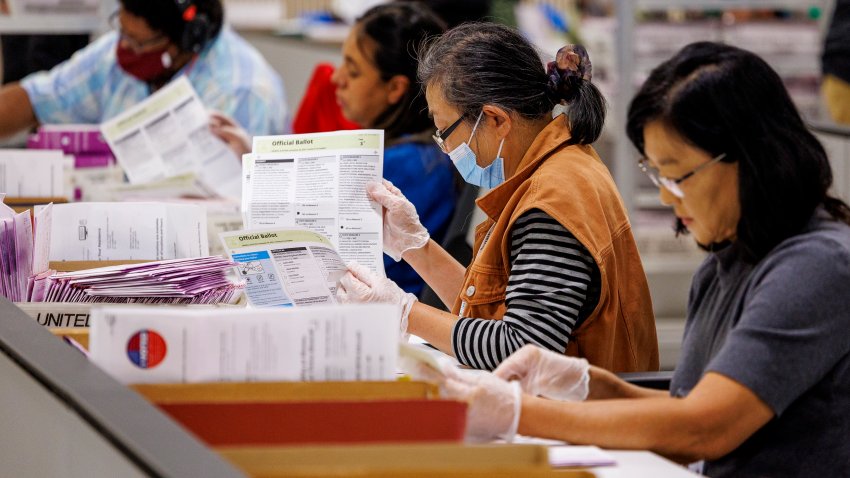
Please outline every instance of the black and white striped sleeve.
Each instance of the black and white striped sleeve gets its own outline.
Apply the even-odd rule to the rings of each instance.
[[[510,233],[511,249],[511,268],[506,293],[506,311],[502,320],[463,318],[456,323],[453,330],[453,348],[458,361],[471,367],[491,370],[512,353],[524,345],[530,343],[561,353],[565,352],[570,335],[595,307],[598,300],[599,269],[586,248],[565,228],[545,212],[536,209],[524,213],[515,223]]]

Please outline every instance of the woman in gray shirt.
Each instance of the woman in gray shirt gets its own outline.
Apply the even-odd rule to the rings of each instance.
[[[730,46],[708,42],[689,45],[654,70],[630,105],[627,134],[644,157],[639,164],[659,188],[661,201],[675,210],[679,232],[687,231],[710,254],[693,279],[682,354],[668,393],[631,386],[607,371],[529,345],[507,359],[492,375],[470,377],[449,368],[440,379],[448,395],[470,400],[469,434],[479,438],[510,437],[514,432],[612,448],[648,449],[684,463],[705,460],[704,472],[710,476],[850,476],[850,207],[827,193],[833,179],[825,150],[805,126],[776,73],[755,54]],[[516,386],[503,380],[519,380],[523,394],[516,393]]]

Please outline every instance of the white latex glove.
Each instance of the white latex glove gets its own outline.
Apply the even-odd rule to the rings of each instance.
[[[408,324],[408,317],[413,304],[417,300],[416,296],[410,293],[406,293],[391,280],[385,277],[379,276],[366,267],[356,262],[347,263],[348,272],[341,278],[337,293],[338,300],[342,303],[388,303],[401,305],[402,311],[399,324],[400,337],[405,338]]]
[[[227,144],[230,149],[236,154],[240,161],[243,154],[251,153],[251,136],[234,119],[223,113],[216,111],[210,111],[209,126],[212,133]]]
[[[467,416],[466,439],[472,442],[488,441],[499,438],[511,443],[517,431],[520,416],[522,391],[519,381],[507,382],[488,372],[477,370],[464,370],[456,368],[453,364],[444,362],[440,364],[440,370],[433,369],[428,363],[419,362],[409,364],[408,372],[413,379],[434,383],[440,386],[441,397],[468,402]]]
[[[424,228],[420,221],[414,205],[404,197],[400,190],[386,179],[382,183],[372,182],[367,185],[367,193],[370,198],[383,206],[383,213],[384,251],[397,262],[401,260],[403,254],[407,251],[421,248],[427,244],[430,238],[428,231]]]
[[[516,434],[520,416],[522,391],[518,382],[507,382],[488,372],[460,370],[452,366],[445,366],[443,370],[443,379],[440,384],[442,397],[468,402],[466,434],[467,441],[474,442],[488,441],[498,438],[511,442]]]
[[[526,345],[502,362],[492,373],[505,380],[519,380],[525,393],[536,396],[541,395],[549,398],[563,400],[581,401],[586,399],[589,391],[589,371],[590,367],[587,361],[583,359],[565,356],[533,345]]]

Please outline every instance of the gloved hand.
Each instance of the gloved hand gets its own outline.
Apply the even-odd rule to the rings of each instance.
[[[347,263],[348,271],[341,279],[337,292],[337,299],[342,303],[388,303],[401,305],[402,309],[399,326],[400,337],[406,340],[406,333],[408,325],[408,316],[413,305],[417,300],[416,296],[410,293],[406,293],[391,280],[387,278],[379,276],[366,267],[356,262]]]
[[[535,396],[541,395],[552,399],[581,401],[586,399],[589,391],[589,374],[590,366],[585,359],[569,357],[532,345],[526,345],[503,361],[492,373],[505,380],[519,380],[525,393]]]
[[[227,144],[230,149],[236,154],[240,161],[243,154],[251,153],[252,143],[251,136],[232,118],[218,111],[210,111],[209,126],[212,133]]]
[[[449,398],[468,402],[466,436],[467,441],[474,442],[488,441],[498,438],[511,442],[516,434],[520,417],[522,393],[518,382],[507,382],[488,372],[460,370],[451,365],[445,365],[443,369],[443,379],[440,384],[442,397]]]
[[[501,438],[508,442],[512,441],[517,431],[521,408],[521,388],[519,382],[507,382],[488,372],[476,370],[463,370],[448,362],[441,362],[439,371],[424,362],[408,363],[406,371],[413,379],[439,384],[441,397],[468,402],[466,437],[467,441],[478,442]]]
[[[383,213],[384,251],[398,262],[406,251],[424,247],[428,242],[430,237],[428,231],[423,227],[413,204],[404,197],[400,190],[386,179],[382,183],[372,182],[367,185],[367,193],[371,199],[382,205],[384,209]]]

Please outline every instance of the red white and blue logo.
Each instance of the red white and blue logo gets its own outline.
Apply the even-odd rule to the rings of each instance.
[[[165,358],[167,351],[166,342],[160,334],[152,330],[145,329],[137,332],[130,337],[127,346],[127,353],[131,362],[141,369],[148,369],[153,368],[160,364]]]

